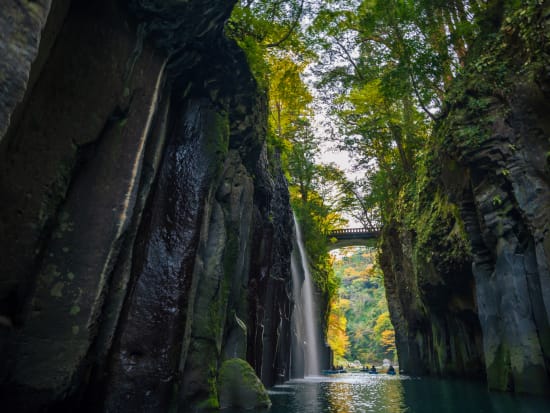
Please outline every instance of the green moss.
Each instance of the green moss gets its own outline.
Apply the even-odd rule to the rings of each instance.
[[[210,376],[208,380],[209,390],[209,397],[203,401],[199,403],[199,408],[204,409],[220,409],[220,404],[218,399],[217,382],[216,376],[217,372],[215,368],[210,368]]]
[[[507,391],[513,390],[512,369],[511,370],[510,356],[508,348],[501,344],[492,355],[485,355],[488,359],[486,368],[487,376],[487,380],[490,388],[494,390]]]
[[[457,205],[450,202],[439,182],[439,175],[442,174],[440,160],[432,155],[421,157],[417,165],[417,172],[404,187],[394,206],[392,220],[399,223],[407,230],[414,234],[412,257],[413,263],[416,269],[424,267],[423,263],[432,263],[438,271],[446,272],[458,264],[469,260],[471,255],[469,241]],[[450,166],[456,170],[458,168],[456,163]]]
[[[128,121],[128,117],[124,117],[117,121],[117,126],[119,129],[119,133],[122,133],[122,131],[125,127]]]
[[[48,264],[45,269],[42,273],[41,276],[41,280],[44,284],[49,285],[51,285],[61,274],[58,270],[57,266],[54,264]]]
[[[222,364],[219,374],[219,385],[220,407],[223,408],[231,407],[249,409],[263,407],[269,407],[271,402],[264,386],[256,375],[254,369],[244,360],[235,358],[226,361]]]
[[[74,232],[74,222],[71,222],[69,212],[64,211],[59,214],[58,219],[58,224],[56,229],[53,235],[54,238],[59,239],[63,238],[65,232]]]
[[[54,297],[62,297],[64,284],[63,282],[58,282],[54,284],[50,291],[50,295]]]
[[[229,136],[230,132],[229,119],[227,112],[223,114],[217,113],[212,116],[205,124],[206,147],[207,152],[217,158],[221,161],[227,153],[229,148]],[[223,162],[219,162],[220,166]]]
[[[508,8],[501,29],[493,33],[486,34],[476,42],[476,47],[469,52],[467,63],[455,81],[446,99],[448,115],[440,128],[439,141],[459,151],[470,150],[479,147],[492,136],[492,127],[496,120],[505,119],[509,113],[507,98],[518,84],[535,81],[537,74],[543,70],[548,59],[550,40],[546,24],[545,11],[538,0],[527,0],[520,5]]]

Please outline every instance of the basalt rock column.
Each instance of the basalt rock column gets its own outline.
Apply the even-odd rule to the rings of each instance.
[[[464,69],[454,81],[434,132],[434,150],[423,160],[425,169],[415,177],[416,195],[413,210],[404,205],[394,222],[384,228],[381,260],[392,321],[396,329],[400,366],[412,372],[467,375],[473,370],[487,379],[489,389],[522,393],[548,394],[550,390],[549,233],[550,170],[548,162],[550,125],[547,114],[550,107],[550,78],[547,63],[549,54],[550,8],[547,2],[513,5],[507,2],[489,2],[486,24],[468,53]]]
[[[0,147],[2,162],[0,215],[2,232],[0,303],[2,352],[2,401],[20,411],[73,411],[87,407],[92,411],[155,411],[171,408],[185,412],[217,405],[217,369],[226,358],[246,358],[266,384],[288,377],[290,306],[290,248],[291,220],[286,183],[276,162],[265,156],[266,102],[249,71],[244,54],[223,36],[223,26],[231,11],[232,2],[87,1],[57,2],[44,10],[45,28],[37,53],[31,48],[25,57],[34,62],[27,89],[14,93],[20,107],[12,115]],[[29,27],[37,40],[43,23]],[[2,47],[12,40],[2,36]]]
[[[549,107],[536,85],[524,84],[515,93],[507,120],[494,122],[491,137],[478,150],[462,155],[461,162],[468,167],[461,195],[461,210],[472,245],[477,296],[481,323],[484,333],[484,346],[488,381],[491,388],[522,392],[547,393],[550,384],[548,380],[548,355],[550,340],[548,290],[549,281],[547,237],[548,217],[547,207],[550,197],[546,159],[540,155],[549,149],[541,137],[549,133],[548,125],[538,115],[540,107]],[[502,107],[497,103],[491,110],[502,111]],[[524,90],[529,90],[527,98]],[[504,174],[493,171],[506,171]]]
[[[550,76],[545,63],[549,52],[550,7],[546,2],[525,12],[535,35],[516,37],[512,34],[523,29],[514,26],[522,21],[523,17],[504,17],[496,35],[487,39],[473,57],[468,73],[457,85],[458,94],[447,119],[441,129],[446,144],[444,154],[456,165],[459,172],[447,177],[447,188],[459,205],[471,243],[474,261],[473,266],[480,323],[482,328],[487,379],[490,388],[525,393],[550,394],[550,240],[549,229],[550,177],[548,160],[550,125],[547,114],[550,107]],[[493,57],[484,74],[486,88],[479,83],[475,65],[489,52]],[[475,136],[465,140],[464,131],[478,130]]]
[[[31,409],[45,401],[59,399],[75,391],[86,369],[86,359],[95,337],[110,276],[135,206],[145,153],[146,142],[159,103],[164,82],[165,57],[149,46],[135,62],[135,71],[129,75],[124,61],[130,58],[135,45],[134,34],[125,29],[123,13],[117,5],[72,6],[53,49],[41,44],[40,55],[42,73],[30,76],[37,79],[33,90],[27,90],[26,105],[17,124],[12,122],[6,138],[2,143],[2,223],[5,247],[2,253],[2,297],[3,313],[12,319],[15,328],[8,340],[8,374],[13,387],[9,397],[21,395],[21,408],[28,403]],[[53,14],[54,23],[64,20]],[[57,31],[48,25],[46,34]],[[88,44],[85,51],[80,42]],[[120,60],[110,59],[117,54]]]

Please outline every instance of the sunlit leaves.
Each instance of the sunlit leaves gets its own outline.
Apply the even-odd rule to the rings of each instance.
[[[262,48],[274,48],[291,51],[297,54],[308,54],[301,36],[299,23],[305,13],[304,0],[293,0],[279,1],[275,0],[253,1],[241,0],[235,7],[226,28],[227,34],[240,42],[249,37]]]
[[[389,353],[393,353],[396,351],[395,338],[395,332],[392,328],[392,330],[386,330],[382,331],[380,341],[382,345],[386,350]]]
[[[342,220],[337,211],[338,206],[330,200],[336,188],[335,181],[344,177],[333,168],[316,164],[320,141],[310,122],[312,97],[303,80],[304,71],[315,56],[311,49],[312,45],[304,35],[303,28],[313,19],[311,13],[320,9],[318,2],[311,0],[241,0],[236,7],[227,28],[227,33],[236,40],[246,53],[255,78],[267,93],[269,102],[267,147],[270,155],[279,157],[290,185],[291,203],[300,221],[315,281],[320,290],[329,298],[334,295],[338,286],[327,251],[325,236],[329,229],[342,225]]]
[[[336,358],[343,358],[349,350],[350,343],[347,331],[347,320],[345,316],[345,312],[349,306],[349,300],[341,298],[335,298],[332,302],[328,325],[327,337],[329,345],[334,353]]]
[[[388,314],[388,310],[380,270],[374,266],[374,252],[355,247],[344,250],[334,263],[336,273],[342,280],[339,290],[339,300],[333,308],[335,312],[346,319],[346,327],[349,340],[349,349],[344,357],[348,360],[360,360],[363,364],[380,362],[384,358],[392,359],[395,354],[395,348],[391,346],[391,335],[393,331]],[[342,322],[335,316],[334,321]]]
[[[368,199],[357,199],[357,205],[368,216],[373,212],[364,209],[367,205],[383,215],[391,213],[392,203],[408,180],[413,178],[419,152],[428,145],[431,123],[438,116],[446,88],[462,63],[467,48],[478,31],[476,16],[484,7],[483,2],[415,0],[359,0],[326,3],[307,31],[317,44],[316,51],[324,57],[316,72],[321,78],[318,85],[332,105],[331,114],[339,128],[337,136],[339,147],[354,154],[357,169],[364,171],[365,177],[356,183],[354,192]]]

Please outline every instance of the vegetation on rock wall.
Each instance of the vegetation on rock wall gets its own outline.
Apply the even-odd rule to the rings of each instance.
[[[313,112],[311,106],[312,96],[303,79],[305,69],[316,57],[309,45],[301,24],[308,10],[308,4],[295,0],[287,2],[264,1],[240,2],[236,7],[226,30],[245,51],[255,77],[268,94],[269,106],[268,150],[275,156],[279,156],[290,185],[291,203],[302,229],[314,280],[327,301],[336,293],[337,286],[326,246],[326,233],[331,229],[342,225],[343,221],[337,211],[337,207],[328,203],[324,193],[327,188],[343,178],[343,173],[331,166],[318,165],[316,159],[319,153],[320,140],[311,124]]]
[[[511,270],[513,253],[528,261],[535,250],[529,244],[542,242],[545,212],[537,204],[546,198],[540,151],[547,151],[544,115],[548,86],[548,2],[540,0],[518,1],[456,1],[446,2],[418,1],[373,1],[327,2],[308,30],[320,40],[317,47],[326,53],[318,71],[325,96],[332,102],[340,146],[357,154],[356,168],[365,174],[352,188],[357,197],[356,207],[362,209],[364,223],[380,220],[384,223],[381,260],[392,318],[397,331],[397,347],[409,371],[469,375],[480,369],[484,362],[498,367],[488,370],[490,383],[500,372],[514,378],[493,387],[527,389],[520,362],[511,361],[512,348],[531,346],[527,343],[510,343],[507,338],[491,340],[489,331],[512,328],[492,325],[493,318],[506,318],[502,311],[482,301],[492,302],[494,285],[483,284],[486,277],[511,274],[522,284],[523,263]],[[535,323],[544,349],[547,316],[540,315]],[[529,283],[545,283],[546,264],[538,263],[541,281],[530,279]],[[540,308],[541,296],[517,298]],[[521,187],[530,182],[540,192],[528,195]],[[539,156],[526,147],[539,147]],[[537,256],[545,249],[538,243]],[[477,315],[480,308],[491,313]],[[534,322],[526,319],[522,329]],[[533,159],[530,167],[524,159]],[[462,329],[470,331],[465,338]],[[482,330],[485,348],[482,352]]]
[[[271,150],[280,153],[290,181],[294,208],[303,225],[318,284],[333,297],[336,290],[320,235],[338,222],[337,209],[356,210],[355,218],[366,225],[383,222],[380,259],[402,366],[412,372],[480,376],[487,362],[489,381],[496,388],[528,388],[520,373],[524,367],[511,356],[514,346],[529,348],[530,343],[511,343],[505,338],[490,339],[493,318],[506,318],[502,311],[483,302],[493,300],[492,274],[506,278],[513,261],[523,259],[531,264],[515,263],[513,275],[522,282],[522,267],[532,291],[545,286],[546,265],[541,257],[547,253],[543,204],[548,160],[543,116],[548,87],[548,2],[541,0],[455,0],[447,2],[398,0],[372,1],[328,1],[311,9],[309,2],[290,2],[284,14],[280,3],[242,3],[249,13],[256,5],[258,13],[236,15],[254,22],[255,30],[238,32],[258,77],[269,92],[271,105],[270,138]],[[299,79],[309,62],[321,98],[329,103],[333,141],[355,155],[355,168],[363,176],[351,183],[314,165],[319,143],[309,122],[311,97]],[[542,354],[547,354],[547,316],[542,313],[544,298],[531,291],[532,298],[517,298],[541,310],[535,321],[525,320],[541,338]],[[334,313],[330,323],[340,341],[333,346],[343,355],[347,345],[343,318],[345,303],[333,301]],[[327,182],[343,194],[345,200],[332,209],[322,192]],[[314,9],[303,26],[297,25],[298,16]],[[522,186],[532,183],[539,192],[527,193]],[[533,275],[532,266],[538,266],[540,280]],[[505,330],[515,323],[506,323],[496,328]],[[275,22],[272,33],[266,20]],[[284,51],[271,49],[286,44]],[[508,377],[496,384],[498,375]],[[524,159],[534,159],[530,167]]]
[[[2,112],[0,130],[7,133],[0,146],[3,172],[0,179],[2,240],[0,294],[0,396],[7,411],[172,411],[218,407],[217,370],[227,356],[248,358],[267,385],[288,377],[290,337],[290,260],[292,225],[288,188],[276,159],[268,159],[265,152],[266,107],[241,50],[222,33],[234,1],[98,1],[92,2],[64,1],[35,3],[7,5],[0,36],[3,64],[20,70],[1,73],[0,89],[18,104],[17,113],[7,120]],[[14,43],[8,34],[12,32],[23,41]]]
[[[473,270],[476,286],[487,378],[490,388],[523,392],[548,394],[549,372],[547,362],[550,351],[550,335],[548,307],[540,303],[547,301],[548,257],[545,236],[549,223],[547,216],[548,194],[548,164],[545,155],[549,151],[547,114],[549,77],[547,63],[550,55],[549,26],[550,4],[546,1],[533,0],[524,2],[503,1],[491,16],[494,24],[478,37],[478,43],[469,55],[463,71],[453,86],[444,118],[438,128],[436,136],[442,156],[456,161],[461,177],[441,176],[460,206],[460,210],[472,246]]]
[[[167,411],[171,406],[218,408],[223,393],[234,396],[233,382],[241,379],[251,385],[263,406],[270,404],[246,357],[266,385],[289,378],[290,349],[292,219],[288,196],[301,223],[316,284],[333,311],[326,322],[336,354],[369,362],[393,351],[389,319],[393,323],[400,364],[407,372],[486,377],[490,388],[543,394],[550,390],[550,121],[550,3],[546,0],[327,0],[241,0],[228,20],[234,1],[102,1],[14,2],[0,18],[2,58],[0,128],[0,163],[2,279],[0,285],[0,374],[3,405],[23,411],[71,410],[89,403],[89,409]],[[357,210],[356,218],[364,224],[383,223],[380,259],[390,316],[383,310],[379,274],[367,277],[354,263],[342,287],[351,298],[335,299],[339,285],[326,250],[326,231],[343,224],[340,210]],[[312,119],[313,94],[303,81],[307,67],[312,73],[338,145],[353,152],[361,179],[350,183],[334,165],[317,165],[321,142]],[[233,375],[217,370],[227,358],[237,356]],[[362,301],[374,304],[365,311],[351,312]]]

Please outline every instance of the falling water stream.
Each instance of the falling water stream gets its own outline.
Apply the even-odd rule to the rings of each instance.
[[[391,376],[384,374],[372,375],[361,372],[353,372],[331,376],[320,376],[321,353],[319,330],[317,332],[319,314],[315,304],[312,281],[305,249],[298,223],[294,217],[296,246],[292,255],[292,274],[294,301],[293,323],[296,345],[292,350],[295,354],[297,375],[287,382],[269,389],[269,394],[273,404],[269,413],[430,413],[435,412],[458,413],[468,412],[489,413],[538,413],[550,411],[550,400],[543,398],[530,398],[517,395],[498,393],[488,393],[485,383],[433,378],[418,378],[401,375]],[[226,413],[243,413],[243,409],[227,409]],[[246,410],[247,413],[266,413],[266,410]]]
[[[315,376],[320,374],[320,354],[319,335],[315,328],[317,324],[315,321],[318,316],[318,310],[314,298],[312,280],[301,232],[298,222],[294,215],[295,235],[296,243],[299,255],[293,254],[292,261],[292,274],[294,286],[294,301],[300,304],[302,311],[298,313],[303,317],[300,323],[296,323],[303,328],[301,335],[304,339],[304,353],[305,363],[304,374],[307,376]],[[295,288],[301,284],[301,275],[303,275],[303,281],[302,288]]]

